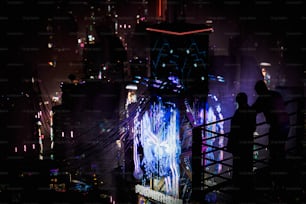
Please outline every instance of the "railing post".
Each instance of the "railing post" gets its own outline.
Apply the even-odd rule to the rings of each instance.
[[[202,174],[203,170],[202,163],[202,140],[201,127],[196,127],[192,129],[192,195],[191,197],[193,202],[200,202],[204,200],[204,196],[201,191],[202,189]]]
[[[302,100],[306,98],[302,98],[297,101],[297,120],[296,141],[297,154],[300,155],[304,154],[303,153],[303,136],[305,136],[304,133],[304,124],[305,120],[304,115],[305,114],[303,110],[304,110],[305,106],[304,102],[306,101]]]

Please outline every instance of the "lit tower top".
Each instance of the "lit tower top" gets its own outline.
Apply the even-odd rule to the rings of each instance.
[[[146,28],[147,31],[149,31],[153,32],[179,36],[196,34],[205,33],[209,33],[213,31],[213,28],[208,26],[204,24],[191,24],[183,22],[179,22],[173,23],[164,22],[164,23],[157,24]]]
[[[183,87],[183,89],[191,94],[202,94],[206,95],[207,89],[208,74],[207,71],[208,61],[209,35],[213,30],[213,28],[205,24],[192,24],[185,22],[185,18],[178,18],[177,13],[184,14],[181,10],[179,4],[174,3],[179,1],[174,1],[171,5],[167,4],[168,17],[168,21],[164,21],[159,23],[147,26],[145,31],[149,32],[150,40],[150,77],[164,81],[175,78],[179,80]]]

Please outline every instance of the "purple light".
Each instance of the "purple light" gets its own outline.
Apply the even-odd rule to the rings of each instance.
[[[139,178],[143,176],[147,179],[160,179],[165,181],[165,188],[160,190],[163,191],[167,194],[175,197],[179,197],[179,179],[180,175],[179,162],[179,158],[181,150],[179,135],[179,114],[177,109],[173,103],[170,103],[166,108],[162,103],[160,98],[158,102],[151,105],[149,110],[144,113],[141,118],[139,112],[134,119],[134,125],[133,129],[134,137],[134,167],[135,165],[134,174],[135,178]],[[141,145],[143,148],[143,158],[141,162],[137,151],[140,148],[136,148]],[[141,167],[143,167],[144,175]]]

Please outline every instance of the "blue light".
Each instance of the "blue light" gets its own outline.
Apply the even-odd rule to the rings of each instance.
[[[134,176],[142,176],[142,168],[143,170],[145,179],[159,178],[164,180],[165,184],[164,190],[167,195],[179,196],[179,180],[180,176],[179,157],[181,153],[181,148],[179,134],[179,112],[174,103],[170,102],[163,103],[161,98],[159,96],[156,102],[151,104],[149,110],[145,111],[141,118],[139,112],[134,119],[134,130],[139,130],[134,132]],[[142,160],[137,156],[138,146],[142,146],[143,152],[143,156]]]

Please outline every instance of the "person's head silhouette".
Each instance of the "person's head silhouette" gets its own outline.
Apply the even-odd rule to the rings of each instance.
[[[256,82],[255,86],[255,90],[258,95],[262,95],[266,93],[267,93],[268,89],[266,83],[262,80],[260,80]]]
[[[237,94],[236,99],[237,104],[238,102],[239,107],[247,105],[247,102],[248,98],[246,94],[247,93],[241,92]]]

